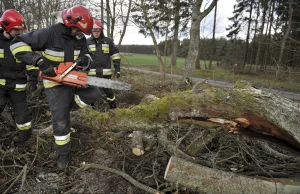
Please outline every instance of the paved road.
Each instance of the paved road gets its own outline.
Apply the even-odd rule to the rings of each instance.
[[[262,87],[258,89],[260,89],[263,91],[272,93],[276,95],[282,96],[287,98],[295,100],[300,101],[300,93],[297,93],[285,91],[273,89],[270,89]],[[224,87],[233,88],[234,84],[229,82],[224,81],[220,81],[208,80],[207,83],[214,86],[219,86]],[[133,67],[130,67],[129,69],[143,72],[148,73],[156,74],[158,75],[161,73],[153,71],[150,70]],[[182,76],[180,75],[171,74],[167,74],[167,76],[179,78],[182,78]],[[200,78],[198,78],[194,77],[193,80],[197,82],[200,82],[205,80],[206,79]]]

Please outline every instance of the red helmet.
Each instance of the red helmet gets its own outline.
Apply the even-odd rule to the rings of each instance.
[[[71,26],[77,27],[84,33],[87,35],[90,35],[93,27],[93,20],[92,16],[90,12],[86,7],[79,5],[78,5],[68,9],[64,9],[62,12],[62,18],[65,25],[69,27],[73,27]]]
[[[0,19],[0,24],[3,29],[7,32],[11,32],[9,31],[14,28],[17,29],[22,30],[26,30],[26,25],[25,27],[24,19],[20,13],[13,9],[8,9],[3,13],[1,18]]]
[[[94,29],[100,28],[102,31],[104,29],[102,23],[98,20],[94,19],[94,23],[93,28]]]

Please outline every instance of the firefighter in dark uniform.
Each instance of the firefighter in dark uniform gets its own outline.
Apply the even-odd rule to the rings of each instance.
[[[63,62],[72,62],[77,61],[79,65],[84,66],[88,64],[91,59],[89,51],[86,43],[86,39],[83,33],[89,35],[91,32],[93,25],[93,19],[90,12],[85,6],[78,5],[62,11],[61,23],[54,24],[46,28],[40,29],[30,33],[18,36],[13,40],[10,48],[12,52],[17,59],[26,63],[27,64],[36,64],[45,76],[53,77],[57,75],[53,69]],[[71,155],[70,132],[70,113],[71,109],[74,109],[87,107],[101,97],[101,93],[97,87],[76,88],[64,85],[44,79],[43,82],[50,109],[54,136],[57,147],[57,152],[58,156],[57,165],[59,169],[65,169],[69,163]],[[36,53],[35,51],[41,51],[41,56]]]
[[[32,81],[36,83],[38,72],[38,68],[33,66],[30,63],[26,66],[19,61],[15,59],[10,49],[10,44],[15,36],[19,35],[20,30],[25,30],[24,20],[20,13],[12,9],[7,9],[2,15],[0,19],[0,85],[0,113],[3,111],[9,99],[12,104],[15,117],[16,125],[19,131],[17,136],[13,137],[13,141],[18,142],[23,142],[29,139],[31,135],[31,118],[28,112],[27,100],[26,93],[26,87],[27,79],[26,70]]]
[[[121,58],[118,49],[110,38],[104,36],[103,30],[103,26],[100,21],[94,19],[94,25],[92,31],[92,35],[87,41],[89,47],[92,54],[93,62],[89,71],[89,75],[95,75],[102,78],[111,79],[112,77],[111,60],[113,61],[114,69],[115,69],[114,74],[115,77],[118,78],[120,77],[120,62]],[[111,109],[116,108],[116,103],[115,96],[112,89],[108,88],[103,88],[103,90],[106,95],[106,99]]]

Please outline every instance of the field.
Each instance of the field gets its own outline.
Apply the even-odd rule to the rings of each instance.
[[[282,75],[276,78],[275,73],[258,73],[246,74],[233,68],[228,70],[224,69],[220,67],[216,66],[217,61],[214,61],[212,69],[205,69],[205,63],[208,68],[209,61],[203,61],[203,59],[200,63],[201,65],[201,69],[195,69],[193,73],[194,77],[204,78],[212,80],[225,81],[234,83],[238,80],[246,80],[252,83],[254,85],[252,86],[268,88],[277,89],[288,91],[300,92],[300,86],[298,81],[300,78],[294,76]],[[141,67],[153,70],[154,71],[159,71],[159,67],[157,59],[155,55],[148,55],[127,53],[122,55],[122,64],[136,67]],[[182,75],[184,71],[184,66],[185,58],[178,58],[176,67],[171,67],[170,62],[170,57],[163,57],[163,61],[167,60],[166,61],[165,71],[168,73]]]

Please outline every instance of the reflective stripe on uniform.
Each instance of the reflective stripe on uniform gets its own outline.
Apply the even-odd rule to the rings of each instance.
[[[28,51],[26,52],[31,52],[32,50],[30,46],[23,42],[17,42],[19,43],[12,44],[10,47],[11,50],[13,55],[14,55],[15,57],[16,53],[21,52]]]
[[[103,69],[103,75],[112,75],[112,70],[110,69]]]
[[[102,44],[102,49],[104,53],[109,53],[109,44]]]
[[[112,98],[108,98],[108,96],[106,100],[110,101],[114,101],[115,100],[115,96]]]
[[[42,55],[46,58],[52,61],[59,62],[64,62],[64,52],[60,52],[51,50],[50,49],[46,49],[46,50],[42,52]]]
[[[70,133],[66,134],[68,135],[62,136],[54,136],[55,140],[55,143],[58,145],[64,145],[68,143],[69,141],[70,143]]]
[[[26,89],[26,84],[16,84],[16,86],[14,90],[17,91],[25,91]]]
[[[27,71],[34,70],[39,70],[39,68],[32,65],[26,65],[26,69]]]
[[[94,44],[90,45],[89,44],[89,49],[92,51],[96,51],[96,45]]]
[[[31,121],[24,124],[20,124],[16,123],[17,128],[20,130],[27,130],[31,128],[31,122]]]
[[[1,85],[5,86],[6,84],[6,80],[4,79],[0,79],[0,85]]]
[[[55,86],[62,85],[59,83],[48,80],[43,79],[43,82],[44,88],[51,88]]]
[[[112,61],[113,60],[121,59],[121,55],[118,53],[115,54],[110,57],[112,57]]]
[[[80,99],[79,95],[76,95],[75,93],[74,98],[74,99],[76,103],[80,108],[84,108],[88,106],[89,105],[85,103]]]
[[[74,61],[78,59],[80,52],[80,50],[74,50]]]
[[[112,75],[112,70],[110,69],[103,69],[103,75]],[[96,75],[96,69],[90,69],[88,73],[88,75]]]
[[[4,49],[0,49],[0,58],[4,58]]]

